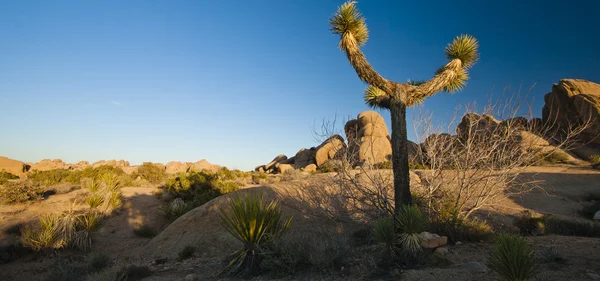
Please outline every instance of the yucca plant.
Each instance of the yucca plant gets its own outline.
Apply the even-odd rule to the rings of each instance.
[[[83,182],[84,187],[89,189],[91,193],[95,193],[99,191],[101,187],[101,186],[100,182],[95,179],[91,179],[87,178],[88,179],[84,179]]]
[[[461,90],[466,84],[468,78],[468,71],[478,59],[478,41],[470,35],[461,35],[457,37],[445,49],[445,54],[449,61],[435,72],[434,77],[427,81],[417,82],[411,81],[402,83],[386,79],[378,73],[369,63],[360,48],[366,43],[369,37],[369,32],[364,18],[357,8],[355,1],[348,1],[340,6],[337,11],[329,20],[330,30],[335,34],[340,36],[339,47],[346,55],[350,63],[361,80],[369,85],[364,94],[365,103],[374,108],[383,108],[391,110],[392,134],[391,138],[394,155],[392,161],[394,178],[395,206],[397,212],[402,205],[412,204],[412,200],[409,183],[409,170],[408,166],[406,114],[407,107],[423,103],[425,99],[441,91],[454,92]]]
[[[290,226],[291,222],[291,218],[284,220],[282,217],[279,205],[277,201],[264,202],[262,194],[254,193],[250,193],[243,196],[236,194],[229,200],[228,209],[220,208],[223,227],[233,236],[238,240],[243,243],[243,248],[233,253],[230,257],[230,261],[222,273],[231,273],[237,275],[254,275],[258,273],[260,268],[260,255],[264,248],[266,246],[283,235]]]
[[[505,281],[526,281],[531,280],[535,277],[539,270],[539,267],[535,260],[534,253],[523,237],[517,235],[503,234],[496,238],[496,242],[488,259],[488,266],[502,277]]]
[[[106,189],[109,191],[115,191],[119,190],[121,184],[119,178],[116,174],[112,172],[109,172],[102,175],[101,180],[106,185]]]
[[[394,225],[394,221],[392,219],[384,217],[385,218],[380,218],[376,220],[374,229],[373,230],[374,239],[379,243],[384,244],[390,249],[394,248],[396,241],[396,237]]]
[[[91,248],[92,244],[92,239],[90,234],[91,233],[86,230],[81,230],[74,232],[71,239],[70,244],[72,247],[82,251],[87,251]]]
[[[413,205],[403,205],[397,213],[395,220],[398,234],[397,240],[399,245],[404,252],[412,256],[416,255],[421,249],[421,239],[419,235],[420,232],[424,231],[426,220],[424,216],[417,206]]]
[[[100,212],[94,210],[90,210],[78,216],[77,227],[79,229],[86,230],[87,232],[91,232],[97,228],[104,217],[104,215]]]
[[[176,198],[167,205],[162,207],[162,210],[165,216],[170,219],[175,219],[181,216],[186,213],[191,209],[190,205],[180,198]]]
[[[74,228],[71,222],[71,217],[64,214],[49,214],[39,218],[39,223],[36,225],[29,225],[24,228],[22,234],[21,239],[22,245],[35,251],[37,251],[44,249],[58,249],[67,246],[71,238]]]
[[[108,204],[109,202],[109,207],[113,209],[117,209],[121,207],[122,203],[122,192],[118,191],[112,191],[109,193],[109,197]]]
[[[101,195],[97,193],[90,193],[92,194],[88,194],[85,198],[85,202],[89,205],[89,207],[93,209],[97,208],[103,204],[105,200],[105,198]]]

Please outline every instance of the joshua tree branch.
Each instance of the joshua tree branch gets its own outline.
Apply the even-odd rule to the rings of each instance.
[[[360,79],[365,82],[382,90],[389,95],[394,92],[395,84],[392,82],[384,78],[378,73],[374,69],[368,62],[360,49],[357,41],[351,32],[345,32],[342,36],[340,42],[340,48],[346,53],[347,57]]]
[[[454,59],[451,61],[438,71],[436,75],[431,79],[417,86],[413,87],[411,92],[408,96],[407,104],[410,105],[417,103],[443,90],[447,89],[451,91],[455,88],[461,88],[464,84],[466,73],[462,66],[462,62],[458,59]]]

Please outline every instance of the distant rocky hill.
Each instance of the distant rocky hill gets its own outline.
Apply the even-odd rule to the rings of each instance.
[[[81,161],[72,164],[67,163],[60,159],[44,159],[34,163],[27,163],[1,156],[0,157],[0,170],[6,170],[6,171],[21,177],[30,172],[37,171],[45,171],[58,169],[75,170],[82,170],[89,167],[109,166],[122,168],[127,174],[133,174],[139,166],[131,166],[129,162],[124,160],[102,160],[91,164],[87,161]],[[196,162],[178,162],[174,161],[170,162],[165,165],[160,163],[144,162],[153,164],[165,169],[167,174],[174,174],[184,172],[191,170],[199,171],[203,170],[214,171],[218,170],[223,167],[221,166],[213,164],[204,159]]]
[[[530,120],[523,117],[518,117],[500,121],[489,115],[480,115],[473,113],[465,115],[456,129],[456,135],[433,135],[428,137],[425,142],[433,138],[444,137],[448,143],[465,138],[467,134],[467,128],[483,133],[489,133],[509,124],[523,127],[516,130],[513,140],[520,148],[535,147],[541,152],[554,151],[553,141],[544,133],[552,133],[552,139],[559,138],[571,129],[587,122],[591,123],[576,137],[576,142],[569,151],[564,151],[568,158],[568,162],[574,164],[581,163],[581,159],[588,161],[595,155],[600,155],[600,84],[578,79],[561,79],[558,84],[553,85],[551,92],[545,95],[545,103],[542,113],[542,118],[534,118]],[[357,118],[347,122],[344,127],[346,139],[339,135],[333,135],[317,147],[301,148],[292,158],[282,154],[275,157],[270,163],[256,167],[255,171],[275,173],[281,173],[293,168],[310,172],[326,166],[329,161],[347,160],[352,167],[365,164],[374,165],[389,161],[391,154],[391,143],[387,127],[384,120],[380,114],[374,111],[366,111],[359,114]],[[409,141],[408,153],[410,161],[415,162],[420,161],[416,157],[417,153],[423,146]]]

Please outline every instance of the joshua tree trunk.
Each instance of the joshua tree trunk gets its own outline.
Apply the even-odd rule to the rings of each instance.
[[[407,144],[408,146],[406,120],[406,105],[401,102],[394,102],[390,104],[392,131],[392,135],[391,139],[392,143],[392,161],[394,181],[394,188],[395,210],[400,210],[400,206],[403,205],[412,204],[412,199],[410,189],[410,179],[408,161]]]

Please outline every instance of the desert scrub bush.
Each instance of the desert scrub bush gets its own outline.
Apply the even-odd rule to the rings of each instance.
[[[44,193],[44,188],[36,184],[29,181],[22,182],[8,182],[4,184],[0,185],[0,203],[7,204],[20,203],[32,200],[36,200],[41,198]]]
[[[3,245],[0,245],[0,265],[3,264],[9,263],[18,259],[28,252],[27,251],[20,242],[20,241],[9,240],[9,242],[7,243],[3,243]]]
[[[221,195],[229,193],[237,190],[238,186],[233,182],[222,179],[225,176],[203,171],[199,172],[191,171],[192,172],[183,173],[173,176],[167,180],[163,188],[172,195],[177,198],[180,198],[187,202],[190,202],[194,207],[199,206]]]
[[[27,178],[36,183],[48,186],[54,185],[58,184],[62,182],[69,182],[70,176],[72,172],[68,170],[64,169],[56,169],[52,170],[43,171],[35,170],[27,174]]]
[[[596,164],[600,163],[600,155],[593,155],[589,157],[589,161],[593,164]]]
[[[566,260],[561,252],[557,251],[556,248],[552,247],[543,247],[539,253],[540,255],[540,260],[547,263],[557,263],[566,262]]]
[[[543,165],[544,164],[552,164],[567,163],[569,159],[568,155],[565,153],[561,151],[550,151],[552,152],[540,153],[538,156],[538,162]]]
[[[525,281],[532,280],[537,274],[539,269],[534,256],[534,252],[529,246],[523,237],[516,235],[503,234],[497,237],[496,241],[488,260],[488,266],[502,277],[505,281]]]
[[[260,269],[260,256],[263,248],[279,238],[286,232],[291,223],[291,218],[284,220],[282,217],[279,205],[275,200],[267,203],[263,201],[263,195],[256,193],[248,193],[244,195],[236,194],[229,200],[227,208],[220,208],[222,225],[233,237],[242,242],[244,247],[230,255],[228,264],[223,271],[223,273],[231,273],[237,275],[244,275],[249,276],[256,275]]]
[[[158,165],[152,163],[146,162],[139,166],[133,177],[135,178],[139,177],[144,179],[148,181],[153,184],[159,184],[164,180],[166,176],[166,172],[164,168]]]
[[[106,173],[102,175],[100,179],[105,186],[108,191],[117,191],[120,189],[121,185],[121,181],[119,177],[116,173],[110,172],[111,173]]]
[[[133,231],[136,236],[144,238],[150,238],[154,237],[158,234],[156,230],[153,228],[147,225],[141,225],[133,229],[135,230]]]
[[[2,169],[1,171],[0,169],[0,185],[6,183],[8,180],[19,179],[19,177]]]
[[[88,256],[86,261],[88,272],[98,272],[102,270],[108,266],[110,260],[108,256],[104,254],[100,253],[95,253]]]
[[[167,219],[172,220],[174,220],[191,210],[191,207],[180,198],[176,198],[176,199],[161,207],[161,210]]]
[[[46,281],[79,281],[84,279],[87,273],[87,271],[84,264],[74,260],[69,260],[61,259],[57,261],[50,267],[49,272],[45,280]]]
[[[282,181],[287,181],[298,180],[302,178],[302,173],[300,170],[294,169],[289,169],[285,171],[282,176]]]
[[[546,226],[546,217],[534,217],[530,211],[526,210],[521,213],[519,217],[515,219],[514,224],[519,230],[521,235],[531,236],[544,235]]]
[[[183,260],[190,258],[195,254],[196,250],[197,249],[193,246],[187,245],[178,253],[178,258],[180,261]]]
[[[254,184],[264,184],[268,178],[268,174],[259,172],[253,172],[251,175],[253,185]]]
[[[514,225],[519,229],[521,234],[526,235],[541,235],[552,234],[568,236],[596,237],[600,237],[600,223],[563,219],[547,215],[539,217],[533,217],[527,210],[521,214],[521,216],[515,220]]]
[[[392,162],[388,160],[383,162],[377,163],[373,165],[374,169],[392,169]]]
[[[290,275],[301,269],[310,267],[328,273],[343,266],[352,249],[350,237],[344,233],[324,228],[314,228],[310,232],[300,233],[291,233],[282,237],[265,247],[263,252],[261,252],[261,271],[271,272],[277,275]]]

